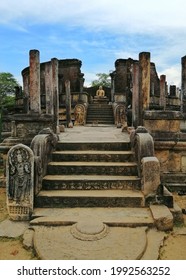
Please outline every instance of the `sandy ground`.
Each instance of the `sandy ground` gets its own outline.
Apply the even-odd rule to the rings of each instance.
[[[186,235],[179,233],[182,228],[179,226],[175,227],[173,231],[167,234],[167,236],[161,249],[160,248],[160,253],[159,260],[186,260]],[[0,238],[0,260],[26,260],[37,259],[32,250],[27,250],[23,248],[22,242],[22,238],[20,237],[16,239],[8,238]],[[7,218],[7,215],[5,199],[5,188],[0,188],[0,222]],[[181,208],[186,208],[186,195],[182,196],[175,195],[174,194],[175,200]],[[186,227],[186,215],[184,215],[185,222],[183,227]]]

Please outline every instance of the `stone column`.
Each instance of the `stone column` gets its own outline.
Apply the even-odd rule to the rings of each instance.
[[[141,52],[139,55],[139,93],[140,97],[139,104],[139,125],[143,125],[143,111],[149,109],[150,97],[150,53],[148,52]]]
[[[84,74],[82,73],[79,74],[80,90],[80,93],[83,93],[84,81],[85,81],[84,76]]]
[[[132,118],[133,126],[136,128],[139,124],[139,64],[135,62],[133,64],[132,78],[133,84],[132,102]]]
[[[111,102],[114,102],[115,86],[115,80],[116,72],[115,71],[111,73],[110,72],[111,82]]]
[[[182,73],[181,88],[181,95],[182,103],[181,101],[182,105],[182,112],[185,113],[186,113],[186,56],[185,56],[181,58],[182,69]]]
[[[175,97],[176,97],[176,85],[170,85],[170,96]]]
[[[54,120],[56,128],[55,134],[59,132],[59,97],[58,80],[58,60],[55,58],[54,57],[51,61],[52,73],[52,90],[53,104],[53,108]]]
[[[41,113],[40,91],[40,64],[39,51],[37,50],[30,50],[29,54],[30,60],[30,95],[29,93],[30,99],[30,111],[34,113]]]
[[[71,93],[70,86],[70,82],[71,81],[67,80],[65,82],[66,99],[66,117],[67,127],[71,127],[72,126],[71,117]]]
[[[54,114],[54,109],[53,98],[52,81],[52,67],[51,62],[47,62],[45,65],[45,85],[46,101],[46,114]]]
[[[166,75],[161,75],[160,78],[160,106],[164,108],[162,109],[165,110],[166,104]]]
[[[29,112],[29,75],[28,71],[22,71],[23,81],[23,93],[24,91],[23,102],[24,112],[27,113]]]

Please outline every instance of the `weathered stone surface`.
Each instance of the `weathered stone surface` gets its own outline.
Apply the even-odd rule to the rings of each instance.
[[[151,132],[157,131],[170,132],[179,132],[180,130],[180,121],[178,120],[167,120],[163,119],[151,120],[153,119],[149,120],[145,119],[144,122],[144,126]]]
[[[6,219],[0,223],[0,236],[2,237],[6,237],[15,238],[20,236],[24,234],[24,233],[27,229],[29,227],[29,223],[25,221],[12,221],[8,219]]]
[[[34,229],[29,228],[24,232],[23,237],[23,244],[24,248],[28,249],[33,248],[33,241],[34,233]]]
[[[149,109],[150,97],[150,53],[146,52],[143,52],[139,54],[139,92],[140,96],[139,101],[139,124],[142,125],[143,125],[143,111]]]
[[[70,86],[70,82],[71,81],[67,80],[65,82],[66,101],[66,123],[68,128],[71,122],[71,95]]]
[[[166,206],[162,205],[150,205],[150,208],[152,213],[153,219],[154,217],[155,224],[158,230],[163,231],[172,230],[173,226],[173,216],[170,211]]]
[[[30,96],[30,108],[31,112],[37,113],[41,113],[40,93],[40,64],[39,51],[37,50],[30,50],[30,54],[29,52],[30,58],[30,73],[29,78],[30,76],[30,81],[29,85],[30,91],[29,98]]]
[[[59,91],[58,72],[58,60],[55,58],[54,57],[51,61],[52,73],[52,90],[53,106],[53,110],[52,110],[54,115],[55,131],[53,132],[57,133],[58,132],[59,120]]]
[[[74,237],[71,233],[71,226],[41,227],[41,226],[36,228],[34,237],[34,241],[35,249],[38,255],[41,259],[52,260],[65,260],[63,259],[72,260],[76,259],[83,260],[98,260],[103,259],[108,260],[112,259],[117,260],[122,259],[127,260],[136,259],[140,259],[146,249],[147,243],[146,232],[147,228],[145,227],[132,228],[114,227],[109,227],[109,233],[105,237],[98,240],[88,241],[80,240]],[[48,239],[51,242],[47,242]]]
[[[28,147],[22,144],[18,144],[10,149],[8,153],[6,169],[7,179],[6,186],[7,184],[7,203],[8,213],[12,220],[29,220],[33,210],[33,202],[34,180],[34,156],[32,150]]]
[[[160,165],[158,159],[155,157],[144,157],[142,160],[142,189],[145,196],[151,195],[155,195],[158,187],[160,184]]]
[[[160,105],[164,110],[166,106],[166,75],[161,75],[160,78]]]
[[[41,130],[40,134],[36,135],[33,139],[31,143],[31,149],[33,150],[35,163],[35,179],[34,186],[35,184],[34,193],[36,194],[40,191],[42,184],[42,179],[45,174],[46,174],[47,166],[48,162],[50,159],[51,154],[54,150],[57,144],[58,139],[57,135],[53,133],[53,131],[49,128]]]
[[[74,113],[75,121],[74,125],[85,125],[86,121],[86,110],[85,106],[81,104],[77,104],[74,109]]]
[[[133,74],[133,86],[132,103],[132,122],[134,127],[136,128],[139,124],[139,63],[135,62],[133,64],[133,71],[132,76]]]

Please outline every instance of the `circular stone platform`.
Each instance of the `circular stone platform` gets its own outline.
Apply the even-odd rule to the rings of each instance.
[[[92,223],[91,229],[89,228],[83,223],[79,222],[71,226],[36,226],[34,236],[34,248],[39,258],[45,260],[131,260],[140,259],[143,255],[147,246],[147,227],[130,228],[126,227],[108,227],[101,223]],[[86,240],[84,237],[100,236],[98,235],[104,233],[106,234],[100,238],[92,240]],[[84,240],[76,237],[77,232],[81,238],[83,236]]]
[[[84,221],[80,221],[71,227],[71,234],[77,239],[87,241],[91,241],[98,240],[103,238],[108,234],[109,230],[109,229],[105,224],[100,221],[92,221],[82,220]]]

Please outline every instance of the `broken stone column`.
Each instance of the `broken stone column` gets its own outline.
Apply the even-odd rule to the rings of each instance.
[[[148,52],[141,52],[139,55],[139,93],[140,97],[139,104],[139,125],[143,125],[143,111],[149,109],[150,95],[150,53]]]
[[[30,95],[29,93],[30,101],[30,111],[34,113],[41,113],[41,109],[40,92],[40,64],[39,51],[37,50],[30,50],[29,54],[30,60]]]
[[[166,75],[161,75],[160,78],[160,106],[164,108],[162,109],[165,110],[166,104]]]
[[[133,126],[136,128],[139,124],[139,67],[138,63],[134,62],[133,65],[133,71],[132,75],[133,85],[132,102],[132,118]]]
[[[28,147],[22,144],[19,144],[12,147],[9,151],[7,156],[6,173],[7,204],[8,213],[11,219],[16,220],[29,220],[33,211],[33,201],[34,179],[34,156],[32,150]]]
[[[52,91],[53,103],[53,107],[54,121],[56,129],[55,133],[59,133],[59,96],[58,79],[58,60],[55,58],[54,57],[51,61],[52,71]]]
[[[46,114],[52,114],[54,113],[53,98],[52,81],[52,67],[51,62],[47,62],[46,64],[45,62],[45,86],[46,102]]]
[[[181,58],[182,70],[182,75],[181,86],[181,90],[182,106],[182,112],[185,113],[186,111],[186,56],[185,56]]]
[[[141,162],[142,166],[142,189],[145,196],[146,197],[151,196],[155,196],[158,188],[160,184],[160,165],[159,160],[155,157],[144,157]]]
[[[66,99],[66,117],[67,127],[72,127],[71,114],[71,93],[70,86],[70,82],[71,81],[67,80],[65,82]]]
[[[170,96],[175,97],[176,97],[176,85],[170,85],[170,93],[169,91]]]

